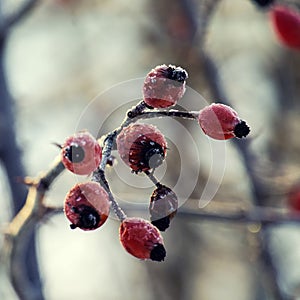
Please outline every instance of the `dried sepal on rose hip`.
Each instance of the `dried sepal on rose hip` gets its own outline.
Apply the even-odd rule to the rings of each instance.
[[[163,239],[158,229],[148,221],[141,218],[134,217],[132,218],[126,218],[121,224],[119,230],[119,235],[120,241],[123,246],[127,252],[136,257],[140,259],[149,259],[155,261],[163,261],[166,255],[166,251],[163,243]]]
[[[86,231],[90,230],[94,230],[98,228],[103,225],[109,215],[110,205],[108,193],[98,183],[94,182],[88,182],[84,183],[77,184],[70,190],[66,196],[64,204],[64,211],[66,216],[71,223],[71,229],[79,228]]]
[[[300,50],[300,12],[296,11],[297,10],[293,8],[279,4],[272,7],[269,14],[271,25],[274,31],[276,36],[280,43],[287,47],[295,49]]]
[[[62,162],[67,169],[72,172],[79,175],[88,175],[97,169],[101,161],[102,157],[102,150],[100,146],[97,141],[90,133],[83,131],[84,132],[79,132],[67,138],[64,143],[61,147],[61,154]]]
[[[154,126],[150,124],[132,124],[123,129],[116,139],[117,147],[120,156],[123,161],[136,173],[149,170],[157,167],[162,164],[163,160],[165,159],[167,147],[167,143],[162,133]]]
[[[156,67],[149,72],[146,77],[144,82],[143,89],[143,97],[144,101],[149,107],[154,108],[164,108],[169,107],[174,105],[181,99],[184,94],[185,90],[186,80],[188,76],[187,72],[183,68],[172,65],[168,66],[164,64]]]
[[[249,126],[244,121],[239,118],[237,112],[230,107],[226,105],[219,103],[214,103],[204,108],[199,112],[198,119],[199,124],[205,134],[214,139],[220,140],[224,140],[229,139],[235,137],[240,138],[245,137],[249,134],[250,130]]]
[[[178,199],[175,193],[169,187],[160,184],[153,192],[151,196],[149,208],[150,216],[151,223],[157,227],[161,231],[165,231],[169,226],[171,221],[176,214],[178,207]]]

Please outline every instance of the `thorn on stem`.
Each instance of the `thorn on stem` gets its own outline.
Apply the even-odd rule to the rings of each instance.
[[[59,148],[60,149],[62,149],[62,145],[58,143],[54,142],[51,143],[51,144]]]

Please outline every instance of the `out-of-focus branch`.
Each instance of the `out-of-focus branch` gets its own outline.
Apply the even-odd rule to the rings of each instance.
[[[35,230],[38,223],[47,215],[57,212],[57,209],[49,207],[44,204],[44,198],[47,191],[52,183],[60,174],[65,168],[58,157],[55,162],[54,166],[44,175],[36,179],[26,179],[26,182],[29,186],[29,190],[25,205],[10,223],[6,232],[2,256],[3,261],[7,266],[9,275],[13,286],[20,299],[25,300],[41,300],[41,295],[38,290],[34,287],[28,277],[25,266],[26,261],[25,257],[28,244],[30,240],[29,238]]]
[[[252,185],[252,189],[254,196],[254,200],[257,205],[263,205],[262,199],[265,199],[267,188],[262,181],[258,177],[255,171],[255,167],[257,167],[258,160],[254,153],[249,148],[251,140],[251,136],[246,139],[241,140],[235,139],[233,140],[236,147],[239,151],[243,160],[244,165],[247,171],[247,174],[250,179]],[[206,73],[208,82],[213,98],[218,100],[227,105],[232,106],[230,102],[222,85],[218,71],[216,66],[212,58],[203,50],[200,55],[201,55],[203,61],[204,69]]]
[[[5,58],[4,56],[5,48],[4,42],[0,40],[0,138],[0,158],[6,171],[9,184],[12,195],[13,202],[12,209],[14,215],[20,210],[24,203],[26,195],[26,190],[24,186],[20,184],[17,184],[17,179],[24,177],[25,173],[21,161],[21,152],[16,142],[15,123],[13,109],[13,102],[9,93],[5,73]]]
[[[7,35],[12,27],[20,21],[25,17],[29,15],[29,14],[32,10],[39,0],[25,0],[17,10],[17,11],[8,16],[4,17],[0,10],[0,21],[1,19],[0,26],[0,39],[4,39]]]
[[[27,192],[25,186],[18,182],[18,178],[24,178],[25,174],[21,159],[21,152],[17,144],[17,141],[15,129],[15,123],[12,98],[10,94],[6,77],[5,64],[5,60],[6,42],[12,27],[27,16],[38,0],[26,0],[21,5],[17,11],[10,15],[4,16],[2,4],[0,0],[0,138],[0,158],[5,169],[12,197],[12,212],[14,217],[18,213],[23,206],[25,202]],[[24,260],[23,265],[27,278],[35,288],[37,294],[39,294],[39,300],[43,299],[41,284],[35,246],[35,232],[31,231],[27,239],[27,246],[24,250],[23,256]]]
[[[261,260],[268,275],[265,279],[269,282],[270,291],[273,295],[274,299],[282,300],[283,299],[289,299],[287,295],[284,295],[279,285],[278,276],[278,272],[276,264],[273,260],[270,247],[270,231],[267,223],[263,224],[258,236],[260,240],[261,252]],[[251,183],[252,189],[253,201],[255,205],[263,205],[262,199],[266,196],[268,188],[257,175],[254,168],[258,165],[258,160],[252,151],[250,150],[248,141],[235,140],[234,143],[239,152]],[[215,99],[220,99],[223,103],[231,106],[230,102],[226,94],[221,82],[218,71],[212,58],[203,50],[200,53],[201,59],[203,60],[208,83]]]
[[[273,294],[273,298],[278,300],[289,299],[289,297],[283,293],[279,285],[277,266],[272,257],[270,246],[270,237],[271,233],[269,229],[269,222],[262,222],[262,227],[258,234],[261,250],[260,260],[263,265],[267,275],[265,278],[268,284],[270,293]],[[262,182],[255,172],[255,168],[258,164],[258,160],[249,147],[249,140],[240,140],[234,139],[234,144],[239,152],[245,167],[252,187],[253,203],[258,206],[263,205],[263,200],[267,194],[268,187]],[[223,103],[232,106],[220,79],[219,73],[214,61],[205,50],[205,47],[201,47],[199,54],[199,60],[202,61],[207,82],[214,99],[218,99]],[[209,12],[210,12],[209,17],[204,20],[206,20],[205,25],[207,26],[212,15],[219,1],[210,1]],[[199,39],[199,41],[202,45],[205,39],[202,34]],[[241,216],[242,220],[246,216]],[[201,32],[205,32],[204,28]]]
[[[223,86],[217,68],[213,59],[206,53],[205,48],[206,33],[209,28],[210,21],[215,11],[217,6],[222,1],[204,0],[198,1],[199,6],[192,0],[179,0],[177,1],[164,1],[160,3],[159,9],[156,9],[155,17],[161,16],[160,24],[162,28],[161,32],[169,33],[159,40],[162,44],[166,40],[171,51],[172,58],[183,65],[188,62],[191,67],[191,72],[199,75],[199,69],[203,70],[203,76],[199,77],[199,82],[196,83],[198,87],[202,81],[206,83],[204,87],[208,86],[213,99],[220,101],[231,106],[224,87]],[[257,236],[260,249],[260,265],[264,266],[266,272],[263,272],[266,284],[264,285],[269,289],[268,294],[274,299],[287,299],[288,297],[282,293],[278,280],[278,274],[276,264],[272,259],[270,244],[270,237],[269,222],[262,222],[261,229]],[[250,148],[248,140],[235,140],[234,142],[239,152],[248,174],[252,186],[253,200],[254,206],[261,206],[268,193],[268,186],[260,180],[255,171],[258,161],[256,157]],[[241,215],[233,215],[228,218],[230,221],[235,220],[247,220],[249,216]],[[220,220],[227,219],[228,215],[224,216],[209,215],[210,220]],[[191,11],[195,12],[199,10],[199,17],[195,25],[195,20],[193,14],[188,13]],[[206,215],[202,217],[205,218],[208,216],[203,212],[196,213],[199,220],[202,213]],[[195,29],[198,24],[197,35],[188,33],[192,32],[195,33]],[[176,6],[180,6],[181,10],[176,10]],[[188,11],[184,10],[183,7],[189,7]],[[184,31],[180,25],[184,23]],[[160,43],[157,47],[163,49]],[[177,22],[171,22],[174,18]],[[182,37],[179,43],[179,37]],[[193,39],[189,38],[193,35]],[[193,71],[194,65],[196,67]]]
[[[241,225],[254,224],[261,225],[266,224],[274,226],[296,224],[300,224],[300,214],[289,211],[285,209],[274,208],[272,207],[252,206],[248,208],[242,206],[238,207],[237,204],[226,204],[216,203],[211,209],[209,205],[204,209],[189,207],[179,207],[176,216],[184,218],[190,221],[195,221],[199,222],[204,221],[230,223],[240,223]],[[121,206],[124,210],[134,212],[147,213],[148,209],[148,205],[139,205],[125,204]],[[189,199],[193,203],[197,203],[197,199]],[[118,198],[122,198],[121,194]],[[126,198],[130,197],[126,194]],[[133,194],[130,198],[134,198]]]

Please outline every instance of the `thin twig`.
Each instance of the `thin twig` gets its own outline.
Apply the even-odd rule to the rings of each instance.
[[[108,183],[105,176],[104,170],[103,170],[99,168],[98,170],[94,172],[91,180],[99,183],[107,192],[109,196],[109,201],[110,199],[111,206],[115,214],[121,222],[127,218],[127,216],[115,199],[111,191]]]
[[[149,172],[148,170],[143,172],[146,174],[146,175],[152,182],[155,186],[160,187],[161,185],[159,181],[157,179],[153,174],[153,172]]]

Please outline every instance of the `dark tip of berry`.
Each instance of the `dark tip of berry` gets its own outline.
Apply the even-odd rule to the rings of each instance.
[[[234,133],[237,138],[239,138],[246,137],[250,132],[250,128],[246,123],[245,121],[242,121],[236,125],[234,129]]]
[[[171,65],[167,68],[166,73],[166,77],[169,79],[174,80],[182,84],[188,78],[188,74],[187,73],[183,68],[179,67],[171,66]]]
[[[149,167],[151,169],[155,168],[161,165],[164,159],[164,152],[162,146],[157,143],[156,142],[153,146],[153,148],[150,148],[145,154],[144,159],[145,157],[145,162]]]
[[[129,161],[134,167],[131,168],[137,173],[149,169],[155,168],[162,164],[163,160],[165,156],[164,149],[160,144],[154,141],[145,135],[142,135],[134,141],[130,149],[129,154]]]
[[[79,223],[78,221],[77,227],[88,229],[93,229],[97,228],[100,221],[100,217],[96,210],[95,209],[91,207],[86,205],[81,205],[83,206],[78,207],[79,219]]]
[[[170,224],[170,220],[169,216],[165,216],[167,217],[163,217],[163,218],[151,221],[152,224],[157,227],[160,231],[164,231],[168,228]]]
[[[65,157],[69,159],[68,160],[74,163],[78,163],[82,161],[84,161],[83,160],[85,156],[84,149],[80,146],[76,145],[72,145],[68,147],[67,147],[65,151]]]
[[[161,244],[155,244],[153,249],[151,251],[150,255],[150,259],[154,261],[163,261],[166,255],[166,251],[163,245]]]
[[[70,228],[73,230],[74,229],[78,227],[74,224],[70,224]]]

